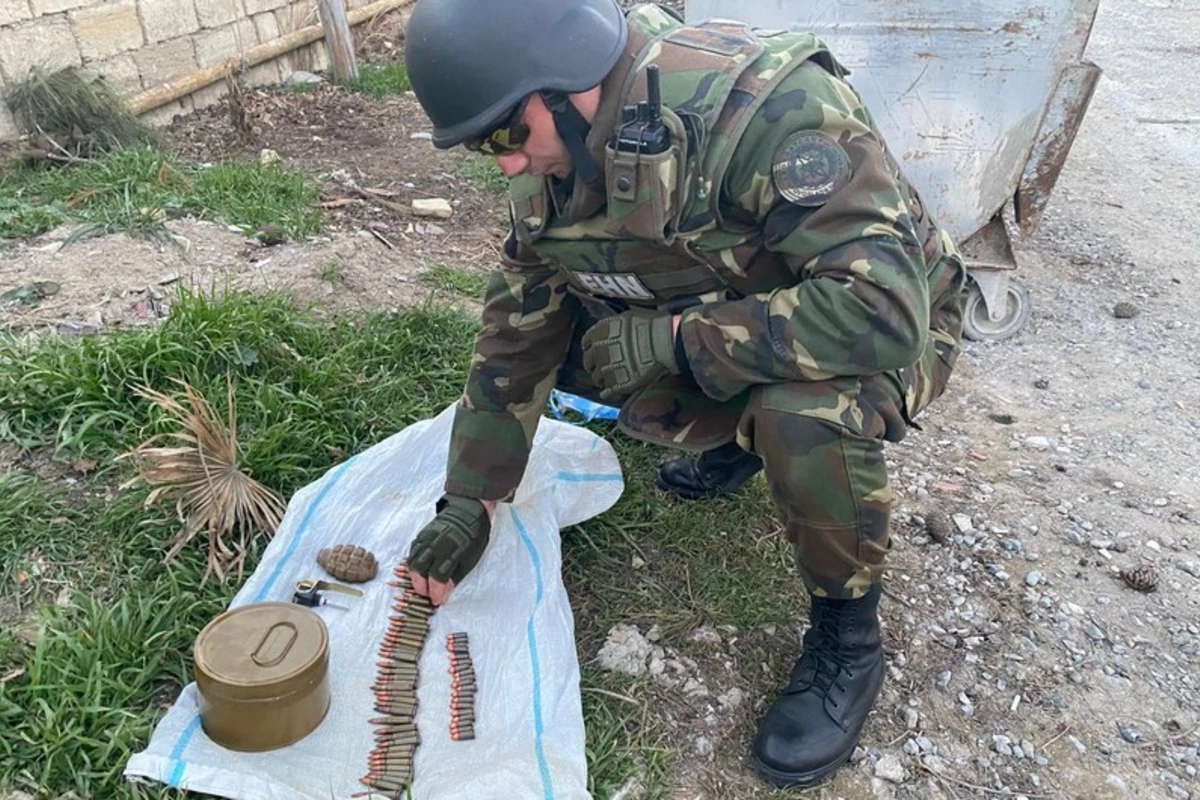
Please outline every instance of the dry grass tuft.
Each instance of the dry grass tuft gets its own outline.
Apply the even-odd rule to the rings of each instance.
[[[29,77],[4,92],[4,98],[28,133],[40,133],[49,138],[61,153],[68,157],[96,155],[116,149],[154,143],[157,139],[150,127],[137,118],[125,102],[102,77],[92,77],[73,67],[52,71],[36,68],[31,71]]]
[[[169,563],[197,534],[207,534],[209,554],[204,580],[215,573],[220,580],[234,568],[241,578],[250,541],[257,531],[273,535],[287,507],[283,499],[240,469],[237,457],[236,409],[232,382],[227,380],[230,423],[226,426],[203,396],[183,380],[176,380],[185,391],[187,407],[168,395],[138,385],[135,393],[154,402],[177,421],[182,430],[152,437],[127,454],[137,462],[141,479],[156,487],[145,500],[146,508],[163,499],[175,497],[177,514],[183,527],[173,540],[165,559]],[[175,441],[174,445],[160,445],[163,439]]]

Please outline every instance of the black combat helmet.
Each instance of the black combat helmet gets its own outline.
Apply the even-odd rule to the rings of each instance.
[[[521,100],[533,92],[541,92],[553,114],[560,134],[573,152],[580,146],[589,126],[566,100],[566,93],[581,92],[599,84],[617,62],[626,44],[627,30],[624,15],[616,0],[419,0],[408,23],[405,40],[406,65],[414,92],[434,126],[432,137],[435,147],[445,149],[488,133],[511,114]]]

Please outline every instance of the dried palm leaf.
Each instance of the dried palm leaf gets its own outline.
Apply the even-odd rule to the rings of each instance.
[[[200,393],[185,381],[177,380],[186,394],[187,406],[169,396],[144,386],[135,386],[135,393],[154,402],[177,420],[181,430],[152,437],[127,454],[137,462],[141,479],[154,487],[144,503],[147,508],[163,499],[176,498],[176,512],[183,527],[172,541],[164,560],[169,562],[198,535],[205,534],[208,541],[208,563],[204,579],[215,573],[220,580],[235,567],[240,579],[250,542],[256,531],[272,536],[281,521],[287,505],[280,496],[244,472],[238,465],[236,410],[232,382],[226,379],[230,420],[227,427]],[[173,446],[159,444],[165,440],[173,441]]]

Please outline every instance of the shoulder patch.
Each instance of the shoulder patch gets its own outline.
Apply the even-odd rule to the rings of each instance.
[[[818,207],[826,203],[837,192],[849,183],[853,172],[849,156],[839,143],[829,135],[819,130],[807,130],[793,133],[775,151],[772,166],[772,180],[781,197],[794,204],[809,207]]]

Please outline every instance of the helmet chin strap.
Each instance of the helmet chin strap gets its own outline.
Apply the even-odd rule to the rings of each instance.
[[[586,146],[586,140],[591,130],[591,125],[571,102],[567,93],[559,91],[542,91],[541,96],[551,113],[558,133],[572,158],[576,176],[586,184],[595,188],[601,188],[601,171]]]

